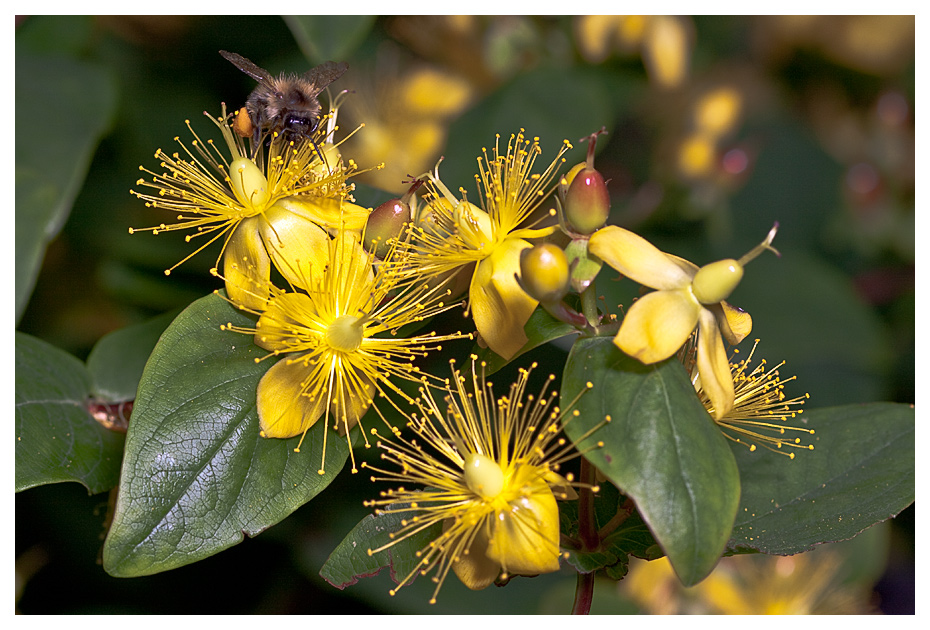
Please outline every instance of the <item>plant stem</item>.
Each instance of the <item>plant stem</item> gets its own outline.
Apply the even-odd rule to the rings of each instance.
[[[595,480],[595,468],[582,456],[579,474],[580,479],[578,515],[579,521],[579,535],[582,551],[593,551],[600,545],[594,513],[594,495],[592,490]],[[576,591],[572,614],[589,614],[593,597],[594,577],[594,572],[586,573],[579,572],[576,585]]]
[[[595,290],[593,284],[580,293],[581,301],[582,311],[590,326],[592,327],[596,327],[599,321]]]
[[[600,543],[594,513],[594,496],[591,488],[595,485],[595,468],[582,456],[579,474],[580,480],[578,513],[579,523],[579,537],[582,543],[583,550],[590,551],[597,549]]]
[[[586,615],[590,613],[591,606],[593,599],[594,578],[595,576],[594,571],[589,573],[579,573],[577,578],[575,598],[572,609],[572,614],[581,615]]]

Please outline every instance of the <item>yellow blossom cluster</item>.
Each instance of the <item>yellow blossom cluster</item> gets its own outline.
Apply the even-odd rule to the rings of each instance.
[[[775,227],[760,245],[739,260],[723,260],[700,267],[664,252],[628,230],[607,224],[609,200],[603,178],[593,170],[593,143],[589,151],[590,191],[577,193],[560,171],[571,145],[567,140],[543,169],[534,168],[543,149],[522,130],[484,150],[478,160],[476,205],[461,188],[457,195],[439,177],[438,166],[414,180],[407,196],[384,205],[402,217],[373,221],[376,212],[355,203],[351,178],[361,172],[335,139],[336,104],[308,138],[272,132],[246,140],[236,132],[236,115],[211,118],[223,137],[223,149],[197,135],[173,154],[158,150],[161,173],[143,168],[151,177],[132,193],[152,207],[174,212],[178,222],[143,228],[154,233],[186,229],[205,242],[182,262],[218,240],[223,247],[211,272],[225,281],[225,299],[256,318],[253,326],[225,324],[222,329],[249,335],[267,354],[255,361],[273,363],[257,385],[256,404],[261,436],[270,439],[302,437],[322,419],[323,441],[319,474],[325,473],[327,434],[332,428],[348,442],[352,472],[358,472],[350,433],[373,408],[389,429],[385,436],[372,427],[359,431],[367,447],[373,434],[386,459],[400,470],[374,468],[374,479],[423,485],[426,490],[391,489],[369,504],[380,513],[410,514],[386,544],[368,553],[379,553],[414,534],[436,526],[436,538],[418,554],[419,565],[399,585],[435,570],[435,597],[450,570],[474,590],[514,574],[531,575],[558,570],[561,555],[558,499],[575,498],[571,477],[558,474],[559,464],[578,454],[560,432],[568,414],[553,405],[555,391],[535,397],[524,394],[530,370],[523,370],[507,395],[495,399],[483,364],[473,355],[469,377],[454,368],[451,382],[425,372],[418,363],[448,341],[472,337],[474,333],[438,333],[428,324],[437,315],[459,304],[455,287],[468,285],[466,304],[481,345],[508,361],[527,349],[526,323],[540,304],[586,334],[613,335],[617,348],[649,365],[693,345],[695,390],[719,424],[749,436],[738,414],[760,401],[759,391],[781,392],[776,373],[746,372],[746,362],[731,367],[722,341],[738,344],[751,330],[750,315],[726,303],[750,259],[771,248]],[[551,236],[560,228],[550,219],[559,212],[545,206],[557,185],[566,190],[570,225],[585,227],[566,231],[591,256],[654,291],[634,302],[618,327],[596,313],[579,315],[561,301],[569,284],[568,261],[556,244],[533,250],[534,242]],[[549,254],[545,272],[556,278],[553,289],[542,291],[531,276],[542,264],[530,253]],[[418,438],[406,438],[374,402],[383,397]],[[789,410],[795,402],[767,397],[765,409]],[[403,381],[421,384],[417,400],[404,392]],[[771,438],[762,442],[780,448],[784,440]],[[413,194],[425,183],[422,201]]]

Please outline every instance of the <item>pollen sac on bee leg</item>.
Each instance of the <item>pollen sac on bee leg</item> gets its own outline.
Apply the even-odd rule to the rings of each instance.
[[[236,113],[232,122],[232,127],[236,134],[244,138],[253,137],[254,129],[251,119],[246,108],[242,106]]]

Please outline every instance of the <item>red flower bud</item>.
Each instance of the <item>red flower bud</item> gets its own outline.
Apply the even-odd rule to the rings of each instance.
[[[577,166],[569,172],[573,176],[564,195],[565,218],[569,228],[579,234],[586,235],[592,234],[606,223],[610,209],[610,199],[604,178],[593,166],[596,138],[600,133],[604,133],[604,129],[589,136],[588,156],[584,167],[579,170]]]

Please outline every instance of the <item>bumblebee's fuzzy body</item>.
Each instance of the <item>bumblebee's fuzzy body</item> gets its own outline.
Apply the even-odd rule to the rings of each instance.
[[[247,99],[245,109],[248,115],[248,124],[240,117],[236,120],[235,129],[243,136],[252,135],[254,148],[260,144],[263,134],[275,132],[286,134],[297,140],[307,139],[312,141],[312,135],[319,125],[321,107],[317,95],[347,70],[349,64],[328,61],[301,75],[283,73],[276,78],[249,60],[235,53],[220,51],[221,55],[242,71],[256,80],[258,84]]]

